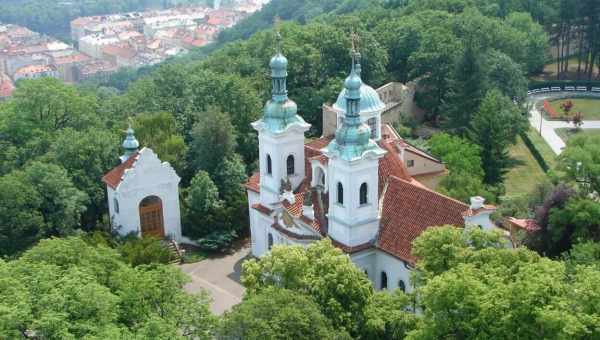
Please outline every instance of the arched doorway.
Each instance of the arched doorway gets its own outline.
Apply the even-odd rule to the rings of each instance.
[[[165,234],[164,229],[164,223],[162,206],[162,202],[160,198],[156,196],[148,196],[141,201],[139,206],[140,224],[142,236],[154,236],[160,238],[164,238]]]

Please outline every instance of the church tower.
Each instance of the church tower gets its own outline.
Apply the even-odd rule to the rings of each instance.
[[[360,55],[353,45],[352,66],[350,74],[345,81],[345,115],[341,124],[336,132],[335,137],[323,151],[328,158],[329,214],[329,235],[337,241],[347,246],[356,246],[371,241],[377,234],[380,219],[378,190],[379,182],[378,170],[379,166],[379,160],[385,153],[371,137],[371,129],[361,121],[360,113],[362,81],[360,77]]]
[[[272,81],[272,99],[265,104],[262,118],[256,122],[252,123],[253,128],[259,132],[260,203],[268,207],[280,202],[280,192],[282,181],[291,181],[292,189],[296,189],[301,183],[305,177],[304,150],[304,133],[311,127],[297,113],[297,104],[288,98],[287,85],[287,66],[288,62],[281,52],[281,37],[277,31],[277,54],[271,58],[270,64]]]

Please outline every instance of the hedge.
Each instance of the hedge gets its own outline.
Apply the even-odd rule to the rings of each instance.
[[[550,170],[550,166],[549,166],[544,158],[525,132],[524,131],[521,135],[521,136],[525,144],[543,170],[544,172],[548,172]]]

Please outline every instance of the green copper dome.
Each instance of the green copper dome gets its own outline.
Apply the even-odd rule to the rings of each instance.
[[[375,90],[371,87],[363,83],[360,88],[360,112],[371,112],[380,111],[385,108],[385,104],[381,100],[379,96]],[[340,93],[334,105],[335,109],[346,113],[346,107],[345,98],[347,89],[346,91],[345,87]]]
[[[276,55],[271,58],[270,65],[272,76],[273,77],[283,77],[287,76],[287,68],[288,62],[287,58],[280,53],[277,53]]]
[[[381,155],[386,152],[380,148],[375,141],[370,138],[370,128],[361,121],[360,114],[363,98],[362,93],[363,85],[360,76],[360,65],[359,61],[360,55],[356,52],[353,56],[353,64],[351,73],[344,82],[343,103],[338,98],[338,108],[343,108],[345,113],[343,122],[336,132],[334,140],[328,145],[325,152],[331,155],[335,155],[346,161],[351,161],[360,159],[368,153],[372,153],[376,155]]]
[[[136,151],[139,147],[139,143],[135,137],[134,132],[134,131],[130,125],[126,132],[127,136],[122,145],[122,146],[126,152],[126,154],[130,154]]]
[[[253,124],[256,129],[266,129],[272,133],[280,133],[286,131],[290,126],[297,125],[304,129],[308,129],[309,125],[297,114],[297,107],[296,103],[288,98],[287,83],[287,69],[288,61],[279,50],[271,59],[270,63],[272,82],[272,99],[267,102],[263,111],[263,116],[261,120]]]

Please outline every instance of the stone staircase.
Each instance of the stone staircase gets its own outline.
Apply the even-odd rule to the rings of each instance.
[[[172,240],[168,240],[170,241],[166,241],[166,246],[169,250],[171,253],[171,257],[170,264],[181,264],[183,261],[183,255],[185,251],[185,250],[180,248],[176,241]]]

